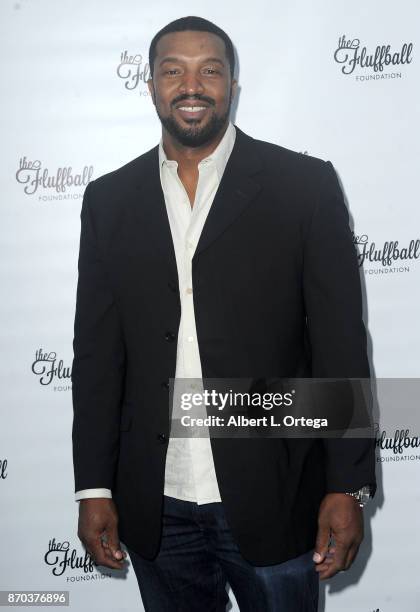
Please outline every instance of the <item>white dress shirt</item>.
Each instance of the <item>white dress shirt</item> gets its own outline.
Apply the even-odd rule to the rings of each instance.
[[[193,207],[192,208],[187,193],[178,175],[178,163],[173,160],[168,160],[164,151],[162,140],[159,145],[159,162],[160,178],[175,252],[178,274],[181,308],[181,315],[178,336],[175,379],[196,379],[201,380],[202,375],[194,312],[192,273],[192,259],[208,214],[235,142],[236,130],[230,121],[226,131],[215,150],[198,164],[199,176]],[[214,465],[209,437],[199,437],[178,438],[170,437],[166,457],[164,494],[179,499],[196,502],[200,504],[221,501]],[[112,497],[111,490],[96,488],[76,491],[76,501],[90,497]],[[177,382],[175,381],[175,396]],[[198,392],[195,388],[190,391]]]

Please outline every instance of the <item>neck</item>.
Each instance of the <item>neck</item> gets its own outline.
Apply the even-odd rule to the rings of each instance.
[[[198,147],[191,147],[185,146],[180,143],[162,126],[162,140],[165,153],[168,159],[177,161],[179,167],[187,169],[197,168],[199,162],[211,154],[216,148],[222,139],[228,126],[229,121],[227,119],[226,123],[217,135],[213,139]]]

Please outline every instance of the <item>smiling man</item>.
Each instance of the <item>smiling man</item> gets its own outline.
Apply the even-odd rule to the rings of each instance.
[[[227,34],[211,22],[194,16],[173,21],[154,36],[150,46],[150,93],[162,126],[161,143],[121,168],[88,184],[82,208],[73,369],[73,454],[79,515],[79,536],[97,563],[113,568],[124,568],[126,553],[120,549],[120,538],[129,551],[146,611],[225,611],[229,582],[242,611],[285,612],[317,610],[318,582],[350,567],[363,537],[362,506],[375,491],[374,444],[372,439],[179,438],[170,435],[169,380],[242,377],[369,377],[358,267],[343,196],[331,163],[249,137],[229,120],[236,89],[234,48]]]
[[[183,31],[164,35],[152,45],[151,54],[157,54],[156,46],[159,42],[159,54],[156,68],[153,72],[154,77],[148,84],[159,118],[166,133],[165,139],[174,140],[177,145],[194,149],[207,145],[215,146],[215,142],[222,137],[228,125],[231,102],[236,89],[236,83],[231,72],[231,64],[226,56],[223,40],[217,34],[189,31],[188,35]],[[198,73],[206,84],[205,90],[202,85],[192,96],[189,92],[180,93],[179,79],[191,78],[190,71]]]

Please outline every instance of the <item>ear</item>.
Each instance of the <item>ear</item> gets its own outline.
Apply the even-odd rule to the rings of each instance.
[[[155,106],[155,94],[153,81],[151,77],[147,80],[147,84],[152,100],[152,101]]]
[[[235,98],[237,90],[238,83],[236,79],[233,79],[231,85],[231,98],[232,100]]]

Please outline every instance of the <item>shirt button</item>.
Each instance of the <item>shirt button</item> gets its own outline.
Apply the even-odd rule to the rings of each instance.
[[[188,336],[187,339],[188,342],[192,342],[194,341],[194,337],[192,336]]]
[[[194,248],[194,244],[188,241],[187,243],[187,247],[190,249],[193,249]]]
[[[192,294],[193,291],[192,288],[188,287],[186,290],[187,295],[188,294]]]

